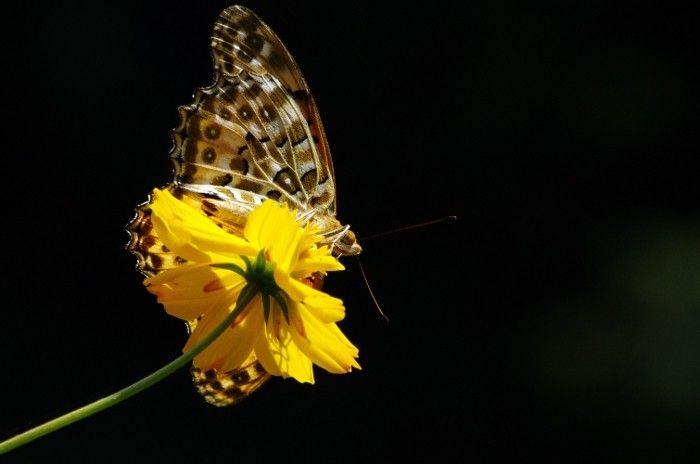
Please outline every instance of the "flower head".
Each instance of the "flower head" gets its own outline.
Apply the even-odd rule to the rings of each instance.
[[[252,352],[270,374],[313,383],[313,363],[333,373],[344,373],[360,367],[356,360],[359,352],[335,324],[345,316],[343,301],[312,287],[313,276],[344,268],[325,246],[317,246],[323,237],[312,224],[302,225],[295,212],[270,199],[249,213],[242,237],[225,231],[197,209],[175,198],[166,190],[155,189],[151,205],[153,226],[160,239],[172,252],[186,260],[185,264],[162,272],[143,281],[149,291],[156,295],[169,314],[187,321],[197,321],[183,352],[195,345],[226,318],[235,307],[242,292],[258,292],[249,305],[242,310],[228,329],[194,359],[195,366],[204,370],[213,369],[226,371],[239,367]]]

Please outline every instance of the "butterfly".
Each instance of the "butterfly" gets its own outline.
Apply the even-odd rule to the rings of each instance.
[[[295,61],[277,36],[256,14],[242,6],[230,6],[220,14],[213,28],[211,47],[214,65],[214,84],[197,90],[192,103],[179,108],[180,123],[172,132],[174,143],[170,155],[174,168],[174,180],[166,186],[173,195],[198,209],[226,231],[241,236],[248,213],[268,197],[287,204],[300,212],[301,217],[316,224],[335,256],[359,254],[361,249],[352,231],[336,219],[335,180],[330,151],[315,102]],[[252,353],[240,367],[226,372],[192,370],[194,386],[206,401],[217,406],[234,405],[256,390],[271,377]],[[187,262],[173,253],[162,243],[152,225],[149,200],[137,207],[135,218],[126,226],[131,236],[127,249],[137,256],[137,270],[149,277]],[[308,284],[321,289],[324,276],[317,272],[308,279]],[[196,326],[197,320],[188,321],[190,332]]]

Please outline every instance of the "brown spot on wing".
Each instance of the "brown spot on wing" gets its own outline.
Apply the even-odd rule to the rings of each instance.
[[[215,161],[216,157],[216,152],[214,148],[212,147],[208,147],[203,150],[202,155],[203,161],[208,164],[212,164]]]

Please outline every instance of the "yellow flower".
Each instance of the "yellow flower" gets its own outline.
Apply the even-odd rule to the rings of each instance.
[[[312,363],[334,373],[347,373],[352,367],[361,368],[357,362],[358,350],[342,333],[335,323],[344,317],[345,309],[342,301],[308,285],[311,274],[344,269],[326,246],[316,246],[322,237],[312,224],[302,225],[295,212],[272,200],[266,201],[249,214],[242,237],[226,232],[195,208],[175,198],[166,190],[155,189],[151,206],[153,226],[160,239],[172,252],[186,260],[186,264],[162,272],[144,281],[149,291],[156,295],[169,314],[187,321],[198,320],[183,351],[187,351],[224,320],[235,307],[241,292],[254,291],[259,292],[224,333],[194,359],[194,365],[205,371],[212,368],[225,371],[239,367],[252,351],[269,374],[294,378],[301,382],[314,383]]]

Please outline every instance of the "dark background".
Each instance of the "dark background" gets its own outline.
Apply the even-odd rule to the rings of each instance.
[[[348,310],[342,328],[360,349],[362,371],[337,377],[318,370],[314,387],[276,378],[235,408],[217,409],[204,403],[192,388],[186,369],[122,404],[12,452],[2,462],[120,462],[145,456],[171,462],[329,461],[360,458],[438,460],[452,454],[477,463],[501,458],[572,462],[680,460],[693,445],[700,423],[700,191],[698,184],[698,12],[670,5],[593,1],[572,5],[468,2],[459,9],[444,1],[397,8],[346,2],[320,7],[304,2],[247,2],[277,33],[298,61],[316,98],[334,155],[340,220],[351,224],[360,237],[455,214],[460,220],[366,241],[361,258],[370,284],[391,322],[386,323],[374,307],[355,260],[345,260],[349,271],[329,277],[326,290],[344,299]],[[176,106],[190,102],[194,88],[210,84],[209,31],[226,2],[181,2],[163,6],[117,2],[40,6],[25,2],[3,11],[2,80],[3,246],[0,435],[5,438],[125,386],[174,358],[187,338],[182,322],[167,316],[141,285],[124,227],[150,190],[171,180],[169,130],[178,123]]]

